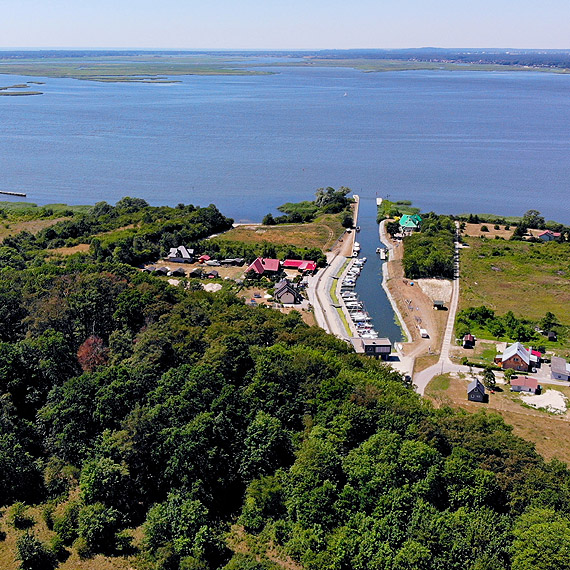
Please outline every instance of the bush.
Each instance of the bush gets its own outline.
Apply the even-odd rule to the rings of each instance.
[[[116,540],[116,533],[118,529],[119,517],[119,512],[115,509],[106,507],[101,503],[94,503],[96,504],[84,506],[79,513],[79,539],[83,539],[87,548],[90,553],[109,552],[115,550]]]
[[[489,230],[487,226],[486,225],[482,225],[484,226],[481,226],[481,232],[489,232]]]
[[[65,505],[61,514],[55,513],[53,516],[54,520],[53,529],[61,538],[66,545],[71,545],[78,535],[78,518],[80,506],[78,502],[72,502]]]
[[[27,514],[28,508],[25,504],[19,502],[14,504],[11,510],[10,515],[10,519],[11,523],[15,528],[20,530],[25,529],[32,527],[35,523],[34,519]]]
[[[21,561],[20,570],[49,570],[54,569],[57,565],[56,556],[37,539],[33,535],[26,533],[19,537],[17,543],[18,559]]]

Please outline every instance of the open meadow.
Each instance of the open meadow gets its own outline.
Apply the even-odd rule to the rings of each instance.
[[[555,315],[559,324],[566,327],[570,326],[570,243],[532,243],[521,241],[490,240],[478,238],[465,238],[466,246],[461,251],[461,280],[459,308],[464,309],[483,305],[493,310],[500,316],[511,310],[516,317],[538,322],[548,311]],[[477,331],[480,335],[485,332]]]
[[[345,231],[340,222],[339,216],[335,214],[328,214],[317,218],[314,222],[303,224],[283,224],[271,226],[252,224],[238,226],[212,239],[219,242],[228,241],[237,241],[249,244],[261,244],[265,242],[282,245],[290,245],[298,247],[318,248],[325,252],[330,249]]]

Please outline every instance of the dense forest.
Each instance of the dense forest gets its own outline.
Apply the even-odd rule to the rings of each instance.
[[[268,308],[247,306],[232,293],[183,290],[126,264],[115,254],[101,256],[97,250],[64,258],[41,255],[41,245],[59,237],[55,235],[11,239],[0,257],[0,500],[7,513],[0,538],[17,533],[17,555],[24,570],[56,568],[71,555],[88,559],[101,553],[143,570],[269,570],[279,568],[381,570],[518,570],[567,568],[570,557],[570,473],[564,463],[544,461],[529,443],[515,436],[498,415],[432,408],[399,374],[382,363],[355,355],[347,344],[302,321],[298,313],[283,314]],[[100,229],[108,213],[94,211],[86,219]],[[42,521],[29,516],[29,505],[41,505]],[[160,247],[161,236],[148,233],[149,248]],[[38,537],[40,522],[49,528],[49,539]],[[154,211],[147,211],[154,229]]]

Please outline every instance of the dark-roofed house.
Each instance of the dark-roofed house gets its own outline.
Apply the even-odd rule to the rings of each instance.
[[[189,276],[193,278],[201,278],[203,273],[201,268],[196,267],[190,271]]]
[[[470,334],[466,334],[463,338],[463,342],[462,344],[463,348],[474,348],[475,344],[475,338],[474,336]]]
[[[275,299],[284,304],[297,304],[302,302],[302,297],[298,291],[290,282],[283,278],[275,287],[274,294]]]
[[[557,335],[555,331],[548,331],[546,334],[548,341],[552,342],[556,342],[557,340]]]
[[[467,393],[469,401],[482,402],[485,400],[485,387],[478,379],[474,379],[467,387]]]
[[[391,341],[387,338],[375,338],[371,339],[358,337],[352,337],[350,340],[356,352],[357,353],[377,358],[381,358],[385,360],[388,358],[391,352]]]
[[[551,378],[553,379],[566,381],[570,380],[570,364],[566,362],[566,360],[560,357],[553,356],[551,360]]]
[[[184,277],[186,274],[185,270],[183,268],[179,267],[171,271],[170,274],[171,276]]]
[[[254,260],[246,270],[246,274],[251,272],[258,275],[262,275],[266,273],[274,274],[280,272],[280,261],[277,259],[271,259],[258,257],[256,260]]]
[[[213,269],[214,270],[210,270],[204,274],[206,278],[210,279],[219,278],[219,273],[217,270]]]
[[[156,274],[160,275],[164,275],[166,276],[170,272],[170,268],[166,267],[158,267],[157,269],[156,267],[153,273]]]

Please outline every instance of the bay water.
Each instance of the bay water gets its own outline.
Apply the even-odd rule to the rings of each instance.
[[[443,213],[486,212],[517,216],[534,207],[548,218],[570,224],[569,190],[570,170],[570,75],[530,72],[422,71],[367,73],[349,68],[268,68],[276,74],[260,76],[188,76],[173,84],[100,83],[67,79],[39,78],[45,85],[31,87],[45,95],[24,97],[0,97],[0,189],[27,193],[29,202],[87,204],[103,200],[114,203],[124,195],[143,197],[152,204],[213,203],[237,221],[257,221],[284,202],[311,199],[317,187],[346,185],[365,198],[411,199],[418,207]],[[0,75],[0,86],[21,83],[34,78]]]

